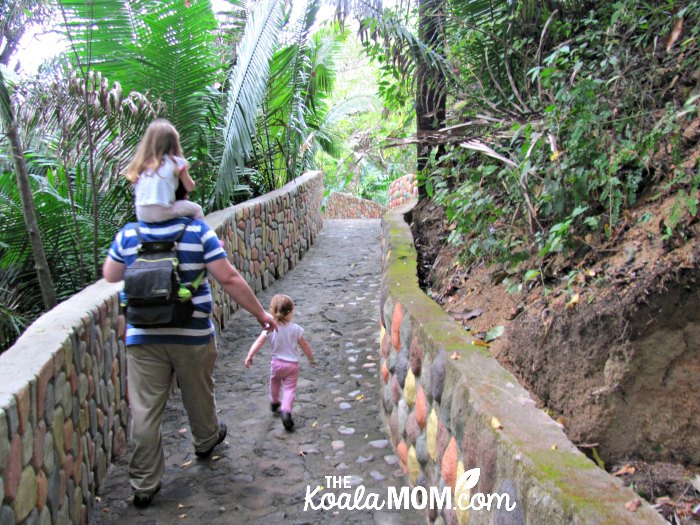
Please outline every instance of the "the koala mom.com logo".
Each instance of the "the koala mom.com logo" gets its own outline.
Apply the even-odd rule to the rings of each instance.
[[[411,488],[388,486],[385,494],[367,491],[363,484],[351,487],[351,476],[325,476],[325,486],[318,485],[313,489],[307,484],[304,504],[304,510],[391,510],[412,509],[423,510],[427,508],[441,510],[450,508],[458,511],[502,509],[513,512],[517,505],[507,493],[501,494],[494,493],[486,494],[472,491],[479,481],[480,469],[474,468],[465,472],[456,480],[454,492],[449,485],[442,488],[417,486]]]

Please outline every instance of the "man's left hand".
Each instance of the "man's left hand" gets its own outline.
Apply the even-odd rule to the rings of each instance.
[[[275,319],[272,315],[265,311],[263,316],[257,319],[260,324],[264,330],[271,331],[276,331],[278,327]]]

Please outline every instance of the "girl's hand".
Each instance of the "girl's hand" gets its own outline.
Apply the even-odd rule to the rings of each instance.
[[[251,355],[247,356],[245,360],[245,364],[246,368],[249,368],[251,365],[253,361],[253,356],[249,356]]]
[[[188,193],[194,191],[195,187],[195,183],[191,177],[186,166],[183,167],[178,176],[183,186]]]

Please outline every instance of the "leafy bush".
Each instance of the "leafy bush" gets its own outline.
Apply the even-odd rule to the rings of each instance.
[[[624,210],[635,204],[642,192],[671,179],[664,191],[679,192],[675,215],[665,222],[673,230],[683,218],[697,215],[697,178],[682,167],[683,129],[698,116],[696,98],[691,95],[694,69],[700,61],[700,1],[635,2],[623,0],[611,4],[579,5],[553,1],[559,9],[549,11],[541,5],[534,11],[527,10],[528,1],[515,10],[502,9],[487,17],[488,24],[452,23],[454,57],[464,60],[455,67],[476,74],[455,94],[455,122],[481,119],[476,139],[449,146],[444,156],[435,160],[426,185],[453,225],[449,240],[460,248],[466,262],[485,257],[514,265],[535,254],[543,259],[581,247],[587,234],[610,237],[619,225]]]

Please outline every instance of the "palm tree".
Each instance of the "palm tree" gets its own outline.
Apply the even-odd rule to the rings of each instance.
[[[429,157],[434,145],[426,141],[421,141],[422,136],[436,130],[442,129],[445,125],[447,88],[445,76],[441,70],[430,66],[428,62],[420,60],[417,65],[416,109],[417,135],[417,172],[423,174],[428,166]],[[446,0],[420,0],[418,11],[418,30],[420,39],[426,43],[429,49],[438,54],[442,54],[444,48],[443,31],[440,25],[444,17]],[[419,184],[419,199],[425,199],[428,195],[424,184]]]
[[[15,117],[21,128],[20,139],[24,145],[28,184],[36,209],[37,228],[41,235],[53,283],[59,300],[69,297],[100,276],[91,264],[90,254],[97,250],[100,261],[104,256],[109,243],[118,229],[133,217],[133,196],[124,178],[117,176],[129,160],[146,126],[158,113],[158,105],[154,106],[140,94],[133,93],[124,98],[118,85],[109,85],[95,79],[88,86],[75,77],[65,77],[59,68],[43,77],[18,86],[24,102]],[[0,268],[0,292],[6,305],[13,304],[15,322],[5,328],[6,335],[40,314],[37,280],[32,271],[35,257],[27,245],[26,234],[22,227],[24,216],[20,192],[10,165],[0,163]],[[87,136],[84,113],[84,94],[87,90],[89,100],[97,101],[90,114],[91,130],[96,161],[95,172],[102,174],[94,209],[93,182],[89,174],[86,148]],[[97,240],[93,241],[94,216],[97,216]]]
[[[270,59],[274,51],[283,20],[282,7],[278,0],[262,0],[255,8],[247,22],[245,30],[236,52],[237,62],[231,70],[229,77],[226,115],[223,124],[223,155],[221,159],[215,193],[211,199],[221,206],[226,206],[242,189],[239,181],[248,173],[246,163],[254,155],[254,142],[257,116],[267,87],[270,70]]]
[[[304,171],[312,168],[317,145],[333,153],[338,153],[331,128],[325,118],[329,109],[327,101],[335,81],[335,63],[340,43],[344,38],[344,33],[335,27],[310,33],[318,8],[318,3],[313,1],[307,3],[295,23],[289,43],[277,50],[271,62],[270,80],[258,128],[261,139],[256,153],[266,190],[281,186]]]
[[[29,237],[35,264],[37,279],[40,287],[43,303],[48,310],[56,305],[56,297],[50,272],[38,224],[32,191],[30,187],[25,155],[18,129],[18,125],[3,73],[0,69],[0,117],[9,139],[16,173],[16,177],[26,230]]]
[[[62,0],[65,30],[72,44],[72,62],[84,78],[91,70],[98,71],[112,82],[118,82],[127,92],[135,91],[162,102],[166,116],[180,132],[185,151],[193,150],[203,129],[206,129],[207,113],[210,108],[207,96],[208,88],[223,80],[224,67],[217,46],[217,22],[209,2],[125,0],[98,0],[87,3],[81,0]]]

